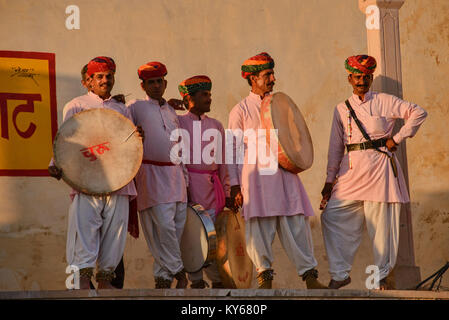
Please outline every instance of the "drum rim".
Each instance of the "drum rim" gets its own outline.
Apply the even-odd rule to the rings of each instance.
[[[194,273],[199,271],[208,266],[212,263],[215,258],[214,251],[216,256],[217,240],[216,231],[215,226],[212,219],[202,205],[198,204],[189,204],[187,207],[192,209],[202,222],[202,227],[205,233],[208,245],[207,255],[205,260],[201,267],[194,271],[186,271],[190,273]],[[208,228],[213,230],[211,232],[207,232],[206,223]],[[205,212],[207,215],[198,212]]]
[[[106,196],[111,194],[119,190],[124,187],[132,181],[137,174],[141,166],[138,166],[134,173],[132,178],[127,182],[115,190],[107,192],[93,192],[79,186],[66,176],[64,172],[58,164],[58,159],[57,155],[55,151],[56,144],[60,135],[60,131],[66,124],[67,126],[68,121],[74,117],[78,117],[81,114],[92,112],[97,112],[97,110],[101,110],[106,112],[110,112],[120,116],[127,121],[132,124],[135,129],[136,127],[132,121],[118,112],[118,111],[106,108],[91,108],[78,112],[68,119],[62,123],[57,132],[54,139],[53,144],[53,156],[54,164],[58,169],[62,170],[62,174],[61,178],[71,187],[81,193],[93,196]],[[140,163],[142,162],[143,156],[143,145],[142,143],[141,154],[141,158]]]

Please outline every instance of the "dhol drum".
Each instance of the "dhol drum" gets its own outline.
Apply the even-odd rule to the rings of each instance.
[[[53,148],[55,165],[62,170],[62,179],[73,188],[83,193],[91,195],[107,195],[127,185],[136,175],[141,165],[143,154],[142,138],[138,135],[134,123],[116,111],[102,108],[81,111],[63,123],[59,129],[55,138]]]
[[[218,241],[217,258],[217,266],[223,283],[226,288],[243,289],[251,287],[253,278],[253,265],[246,251],[245,228],[245,223],[240,213],[236,213],[227,209],[218,215],[215,223]]]
[[[181,256],[185,270],[190,273],[194,273],[211,264],[215,260],[216,256],[217,241],[215,228],[213,221],[209,215],[201,205],[196,204],[194,205],[188,205],[186,212],[186,220],[180,244]]]
[[[305,170],[311,167],[313,162],[313,146],[310,134],[306,123],[299,109],[289,96],[280,92],[265,96],[262,102],[260,111],[262,127],[265,129],[277,129],[278,158],[279,165],[286,170],[296,174]]]

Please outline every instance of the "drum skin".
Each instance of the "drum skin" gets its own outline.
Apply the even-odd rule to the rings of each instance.
[[[279,130],[276,136],[278,145],[278,161],[280,166],[286,170],[295,174],[299,173],[310,168],[313,163],[313,147],[310,134],[304,119],[299,109],[289,96],[281,92],[268,95],[262,100],[260,112],[262,127],[267,130],[274,129]],[[268,144],[271,142],[268,139]]]
[[[127,185],[136,175],[141,165],[143,154],[143,147],[142,140],[132,122],[118,112],[110,109],[99,108],[82,111],[76,114],[63,123],[57,133],[54,141],[53,150],[55,166],[62,169],[62,179],[73,188],[83,193],[96,196],[109,194]]]
[[[180,244],[181,256],[185,270],[190,273],[194,273],[211,264],[216,257],[217,239],[213,221],[201,205],[196,204],[187,206],[186,215],[186,220]]]
[[[235,213],[226,209],[218,215],[215,224],[218,245],[217,252],[217,266],[223,283],[225,288],[242,289],[250,288],[253,280],[253,265],[246,251],[245,228],[245,223],[240,213]]]

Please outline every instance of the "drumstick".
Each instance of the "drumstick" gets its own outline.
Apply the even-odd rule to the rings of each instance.
[[[232,211],[234,214],[233,215],[236,220],[238,227],[239,229],[240,227],[239,222],[237,217],[237,213],[239,212],[233,210]]]
[[[125,143],[137,130],[137,126],[128,136],[124,141]]]

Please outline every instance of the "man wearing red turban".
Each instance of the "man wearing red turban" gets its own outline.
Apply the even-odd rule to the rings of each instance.
[[[392,95],[370,91],[376,64],[375,58],[367,55],[356,55],[346,59],[345,68],[348,73],[348,81],[354,90],[352,96],[335,107],[329,145],[326,183],[322,191],[323,199],[321,209],[325,208],[321,217],[323,236],[328,258],[331,277],[329,287],[335,290],[352,282],[349,276],[355,254],[361,242],[364,220],[373,245],[374,263],[379,268],[379,289],[391,289],[395,286],[387,277],[396,264],[399,238],[399,219],[402,203],[410,202],[403,173],[399,163],[394,156],[397,145],[406,139],[414,136],[427,116],[427,112],[417,105],[402,100]],[[406,119],[405,125],[393,136],[393,131],[396,119]]]
[[[68,264],[79,268],[80,289],[89,289],[93,270],[97,267],[96,279],[98,284],[98,289],[113,289],[111,282],[115,277],[114,271],[123,256],[126,240],[126,232],[120,232],[128,227],[129,201],[137,195],[136,189],[133,180],[128,185],[109,195],[99,198],[73,190],[71,194],[72,201],[69,211],[68,232],[67,236],[66,255]],[[85,95],[76,98],[67,103],[64,109],[64,121],[81,111],[97,108],[112,109],[131,119],[129,111],[124,104],[112,99],[111,93],[115,80],[114,76],[116,69],[115,64],[112,58],[102,56],[92,59],[87,66],[88,81],[87,85],[89,92]],[[62,174],[62,170],[51,164],[48,169],[51,176],[60,179]]]

